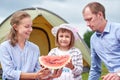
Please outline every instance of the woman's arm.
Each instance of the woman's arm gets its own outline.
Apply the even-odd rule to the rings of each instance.
[[[44,68],[39,71],[35,73],[27,73],[21,72],[20,78],[21,80],[24,79],[39,79],[37,80],[41,79],[39,80],[47,78],[50,74],[51,72],[48,68]]]

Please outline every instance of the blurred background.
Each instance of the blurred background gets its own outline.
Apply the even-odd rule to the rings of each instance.
[[[120,6],[120,0],[33,0],[35,1],[31,0],[28,1],[24,0],[1,0],[0,5],[1,6],[0,9],[0,23],[10,15],[14,12],[21,9],[34,7],[38,7],[46,9],[58,15],[64,19],[69,23],[76,25],[81,31],[80,32],[81,37],[83,38],[83,34],[87,31],[85,30],[90,30],[85,24],[85,23],[82,16],[82,10],[85,5],[90,2],[95,1],[102,3],[105,6],[106,10],[106,16],[108,20],[116,22],[120,22],[120,10],[119,12]]]

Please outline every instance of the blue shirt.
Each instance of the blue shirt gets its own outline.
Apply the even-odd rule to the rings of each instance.
[[[39,70],[40,70],[40,65],[38,60],[40,53],[38,46],[32,43],[33,42],[26,41],[25,44],[24,49],[21,49],[17,43],[17,45],[13,47],[9,42],[9,40],[4,42],[0,45],[0,51],[1,57],[0,55],[1,61],[1,63],[3,71],[3,80],[5,80],[7,77],[7,80],[19,80],[20,78],[21,71],[22,72],[26,72],[30,73],[35,72]]]
[[[106,25],[103,33],[96,32],[92,35],[91,40],[91,60],[92,58],[91,63],[91,67],[89,75],[89,80],[99,80],[99,79],[101,72],[101,62],[102,60],[105,64],[109,72],[116,72],[120,70],[120,24],[116,23],[107,22],[107,25]]]

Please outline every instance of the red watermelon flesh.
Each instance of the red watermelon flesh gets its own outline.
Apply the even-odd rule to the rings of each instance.
[[[54,69],[58,69],[64,67],[69,61],[70,63],[70,58],[71,60],[70,55],[62,55],[60,56],[41,56],[39,59],[40,64],[45,67],[47,68]]]

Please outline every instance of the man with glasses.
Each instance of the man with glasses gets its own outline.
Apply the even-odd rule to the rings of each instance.
[[[109,72],[110,73],[106,74],[103,78],[102,76],[103,80],[120,80],[120,24],[118,23],[111,22],[107,20],[106,21],[105,13],[105,9],[103,5],[97,2],[92,2],[88,4],[84,7],[83,11],[83,15],[85,22],[86,20],[87,26],[88,26],[94,31],[95,31],[93,35],[92,34],[90,42],[91,46],[91,66],[89,75],[89,79],[87,80],[99,80],[99,78],[101,74],[101,62],[103,61],[105,64]]]

